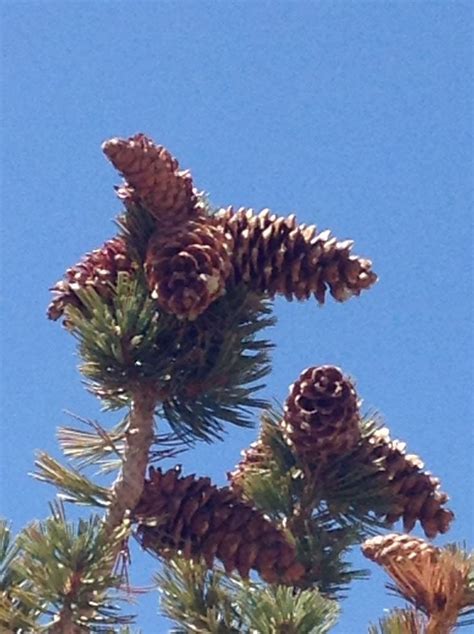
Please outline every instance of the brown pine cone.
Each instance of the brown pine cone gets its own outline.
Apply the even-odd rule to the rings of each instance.
[[[69,305],[81,307],[81,302],[76,293],[77,290],[92,287],[104,298],[111,298],[113,293],[112,286],[116,283],[118,272],[132,273],[134,266],[128,254],[125,241],[120,237],[116,237],[106,242],[101,248],[86,254],[80,262],[66,271],[64,279],[57,282],[51,289],[54,297],[47,310],[48,319],[56,320],[63,316],[65,308]]]
[[[220,227],[216,227],[208,221],[189,221],[175,228],[173,232],[164,232],[159,227],[148,243],[145,267],[148,283],[152,296],[165,311],[175,314],[179,318],[196,319],[211,303],[225,292],[225,283],[230,271],[230,241]]]
[[[394,581],[398,590],[403,597],[425,613],[430,618],[427,631],[439,634],[446,634],[452,631],[461,610],[473,601],[469,596],[468,581],[471,566],[469,558],[462,553],[447,549],[439,549],[421,539],[405,535],[389,534],[368,539],[362,546],[362,552],[369,559],[382,566]]]
[[[193,475],[180,478],[180,470],[175,468],[162,473],[160,469],[150,468],[150,479],[146,481],[142,497],[133,513],[133,521],[138,522],[138,535],[143,547],[165,557],[174,555],[179,551],[186,559],[204,560],[210,569],[216,557],[221,560],[227,573],[237,570],[243,578],[248,577],[250,569],[256,569],[263,579],[269,583],[279,582],[292,584],[303,575],[304,567],[296,561],[295,548],[278,528],[259,511],[241,500],[227,487],[219,488],[211,484],[210,479],[206,477],[197,478]]]
[[[301,460],[307,464],[317,466],[328,462],[331,458],[345,454],[356,445],[360,437],[359,422],[359,409],[357,395],[351,381],[343,375],[339,368],[332,366],[321,366],[306,369],[292,386],[284,408],[284,415],[281,425],[288,440]]]
[[[250,471],[256,470],[268,463],[271,458],[271,450],[261,437],[256,441],[251,443],[249,447],[241,452],[242,457],[241,461],[237,464],[233,471],[228,473],[228,478],[232,489],[237,495],[242,496],[244,492],[244,484]]]
[[[192,177],[188,171],[180,171],[177,160],[162,146],[156,145],[153,141],[143,134],[137,134],[127,139],[113,138],[103,143],[102,148],[107,157],[118,171],[122,173],[126,181],[117,191],[119,197],[126,203],[137,203],[142,205],[163,224],[177,224],[196,215],[197,196],[193,186]]]
[[[424,470],[424,464],[418,456],[405,453],[405,443],[391,439],[387,428],[377,430],[372,436],[362,440],[356,452],[359,461],[366,466],[373,466],[375,477],[379,478],[380,486],[387,489],[387,500],[391,500],[385,519],[392,524],[402,517],[404,529],[407,533],[412,530],[418,519],[427,537],[434,538],[439,533],[446,533],[454,517],[453,512],[443,507],[450,497],[440,490],[440,481],[429,472]]]
[[[372,286],[378,277],[371,269],[371,261],[351,255],[352,241],[338,241],[327,231],[317,234],[314,226],[297,225],[295,216],[279,217],[264,209],[258,214],[244,208],[234,211],[231,207],[217,213],[216,218],[233,237],[233,282],[237,284],[242,281],[250,285],[252,289],[267,293],[271,296],[282,294],[289,300],[293,299],[304,300],[313,295],[319,303],[324,304],[326,289],[338,301],[343,301]]]
[[[392,564],[403,563],[406,559],[422,562],[435,563],[439,557],[440,549],[422,539],[405,534],[389,533],[391,534],[381,535],[367,539],[362,546],[362,551],[365,557],[386,568],[390,568]]]

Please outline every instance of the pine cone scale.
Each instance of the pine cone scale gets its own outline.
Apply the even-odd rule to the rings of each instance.
[[[322,464],[334,455],[342,454],[357,443],[360,433],[357,395],[350,381],[344,377],[338,368],[331,366],[322,366],[317,368],[310,368],[301,373],[300,377],[290,388],[290,394],[285,404],[282,425],[288,440],[302,460],[309,465]]]
[[[225,292],[226,281],[231,271],[229,238],[220,229],[207,222],[190,221],[179,227],[173,235],[164,234],[158,229],[149,241],[145,265],[145,269],[151,294],[163,309],[174,314],[179,318],[194,320],[207,309],[209,305]]]
[[[140,203],[163,224],[172,226],[185,220],[202,214],[189,171],[185,170],[180,171],[178,163],[164,147],[154,144],[149,138],[141,133],[127,139],[111,139],[103,144],[102,148],[107,157],[118,171],[124,176],[126,182],[118,188],[118,195],[126,203]]]
[[[143,495],[133,514],[134,519],[138,524],[138,534],[143,545],[164,556],[169,552],[183,551],[183,556],[193,559],[203,558],[210,567],[215,557],[219,558],[228,572],[236,569],[247,574],[250,568],[255,568],[263,578],[272,577],[279,579],[289,575],[295,580],[299,569],[294,548],[287,540],[283,533],[258,511],[243,501],[227,488],[220,489],[210,484],[208,478],[195,479],[191,483],[187,477],[185,488],[178,470],[174,469],[162,474],[160,470],[151,469],[150,479],[146,481]],[[147,517],[157,516],[159,511],[166,518],[154,527],[147,523]]]

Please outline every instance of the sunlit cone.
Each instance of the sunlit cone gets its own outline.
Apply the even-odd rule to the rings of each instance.
[[[461,551],[451,548],[440,549],[418,538],[405,535],[389,534],[368,539],[362,546],[362,552],[369,559],[382,566],[394,581],[398,591],[404,598],[426,614],[429,618],[427,630],[430,634],[444,634],[452,631],[460,613],[472,600],[468,586],[468,579],[472,565],[471,558]]]
[[[358,399],[353,385],[349,379],[343,375],[339,368],[332,366],[321,366],[306,369],[292,386],[284,408],[284,416],[281,425],[288,440],[301,460],[310,465],[321,465],[333,458],[347,453],[357,442],[360,436]]]
[[[407,561],[416,561],[419,565],[428,563],[430,565],[438,561],[440,553],[440,549],[432,544],[420,538],[405,534],[391,533],[385,535],[381,535],[367,539],[362,546],[362,553],[369,559],[389,570],[392,565],[399,564],[403,564]]]
[[[450,497],[440,490],[440,481],[429,472],[424,470],[424,464],[418,456],[413,454],[407,454],[405,450],[405,443],[390,439],[388,428],[383,428],[376,431],[372,436],[363,440],[357,451],[361,463],[368,466],[373,466],[381,487],[386,488],[387,498],[390,502],[389,509],[385,517],[389,523],[393,523],[403,518],[404,530],[408,532],[412,530],[418,520],[428,538],[433,538],[439,533],[446,533],[454,517],[453,512],[443,507]]]
[[[260,468],[265,466],[271,458],[271,448],[262,438],[258,438],[255,442],[251,443],[249,447],[241,452],[242,458],[232,472],[228,473],[231,489],[239,495],[242,495],[244,491],[244,485],[249,473]]]
[[[257,570],[262,578],[269,583],[279,582],[292,584],[303,575],[304,568],[296,561],[295,548],[277,527],[259,511],[241,500],[228,488],[218,488],[206,477],[197,478],[193,475],[181,478],[179,469],[171,469],[165,472],[150,468],[150,478],[146,481],[142,498],[133,513],[134,521],[138,523],[138,536],[144,547],[166,558],[180,552],[185,558],[197,560],[203,559],[208,567],[212,567],[215,557],[222,562],[227,573],[237,570],[242,577],[247,578],[251,569]]]
[[[163,146],[157,145],[144,134],[137,134],[127,139],[113,138],[105,142],[102,146],[104,153],[114,166],[125,178],[126,182],[117,189],[118,196],[126,203],[137,203],[143,206],[163,224],[178,224],[186,219],[196,215],[197,196],[193,186],[192,178],[189,172],[179,170],[178,162]]]
[[[211,303],[225,292],[225,283],[230,271],[230,240],[221,229],[204,220],[200,222],[189,221],[179,226],[174,232],[164,233],[159,227],[148,243],[145,268],[149,286],[152,295],[163,309],[181,318],[194,319],[204,312]]]
[[[81,301],[77,294],[78,290],[90,287],[94,288],[98,294],[105,298],[111,297],[113,293],[113,287],[120,272],[132,273],[134,266],[128,254],[125,241],[120,237],[116,237],[106,242],[101,248],[86,254],[80,262],[67,270],[63,279],[59,281],[52,287],[53,299],[48,308],[47,313],[49,319],[56,320],[62,316],[67,305],[82,307]]]
[[[294,216],[279,217],[266,210],[256,214],[251,210],[228,208],[217,213],[217,219],[234,238],[233,259],[233,283],[245,282],[256,290],[274,295],[281,294],[289,300],[294,299],[303,300],[314,296],[320,304],[324,303],[327,289],[337,301],[343,301],[372,286],[377,280],[370,261],[351,254],[352,241],[338,241],[327,231],[318,234],[314,226],[298,225]]]

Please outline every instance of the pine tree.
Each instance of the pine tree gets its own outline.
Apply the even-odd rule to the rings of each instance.
[[[338,618],[340,602],[351,581],[368,574],[351,566],[346,555],[359,546],[366,557],[386,571],[397,594],[407,603],[370,627],[371,634],[447,634],[460,624],[474,623],[474,558],[461,545],[435,546],[429,540],[447,532],[454,517],[440,483],[375,416],[364,413],[354,381],[339,368],[327,365],[304,369],[291,387],[281,410],[258,397],[258,391],[271,368],[271,345],[262,331],[273,324],[272,298],[325,301],[328,292],[339,303],[370,289],[377,280],[370,260],[352,254],[353,243],[298,223],[295,216],[279,217],[268,210],[214,209],[171,154],[141,133],[128,139],[112,139],[103,144],[103,152],[125,179],[116,191],[124,206],[114,236],[66,271],[64,278],[55,284],[47,317],[60,322],[76,338],[86,385],[106,409],[121,413],[115,427],[106,429],[96,422],[79,420],[80,427],[59,428],[58,436],[66,464],[43,452],[37,456],[35,477],[58,487],[49,518],[33,522],[14,537],[6,520],[0,523],[0,627],[2,632],[133,632],[133,618],[121,603],[133,596],[133,571],[128,556],[132,536],[159,561],[156,584],[161,593],[161,612],[173,621],[175,633],[319,634],[330,631]],[[257,438],[228,473],[228,487],[215,486],[205,474],[182,473],[175,457],[200,441],[216,442],[230,425],[252,426],[259,412],[261,420]],[[95,512],[76,522],[67,520],[66,503],[91,506]],[[115,479],[107,486],[91,479],[90,466]],[[418,522],[428,540],[408,535]],[[403,533],[386,532],[401,519]]]

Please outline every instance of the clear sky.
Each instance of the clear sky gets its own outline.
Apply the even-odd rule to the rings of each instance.
[[[104,138],[143,131],[171,149],[215,204],[269,208],[284,214],[296,212],[299,219],[356,241],[355,253],[370,257],[381,280],[374,289],[345,304],[276,303],[279,324],[271,334],[277,345],[265,395],[284,400],[288,387],[304,367],[325,363],[338,364],[355,378],[366,409],[378,408],[395,436],[407,441],[410,452],[419,453],[450,495],[457,520],[449,534],[438,541],[473,540],[472,323],[472,50],[473,14],[470,2],[260,2],[193,1],[183,2],[2,2],[2,216],[1,511],[18,529],[29,520],[46,516],[53,489],[29,479],[36,448],[56,452],[55,427],[69,422],[64,409],[89,417],[99,416],[97,403],[82,389],[72,338],[58,325],[45,320],[48,289],[83,254],[114,234],[113,218],[120,208],[111,187],[119,180],[99,149]],[[182,459],[185,471],[211,475],[220,484],[256,432],[232,430],[219,446],[200,446]],[[337,634],[361,633],[392,601],[385,597],[382,575],[376,574],[371,582],[359,582],[351,590]],[[145,598],[139,623],[145,634],[168,631],[166,623],[154,617],[156,596]],[[131,579],[146,586],[155,562],[139,557]]]

